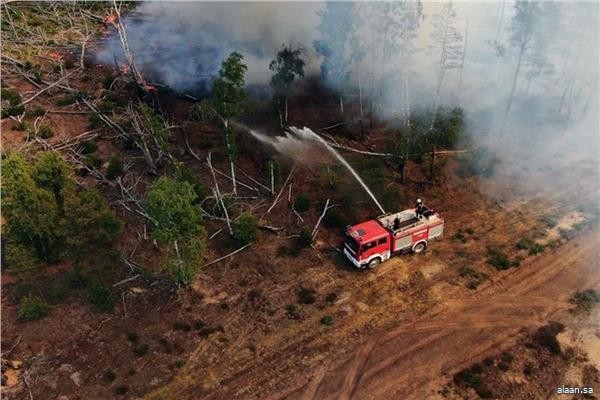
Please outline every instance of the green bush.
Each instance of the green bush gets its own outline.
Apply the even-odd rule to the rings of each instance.
[[[298,308],[295,304],[289,304],[284,308],[286,309],[286,313],[288,317],[294,319],[298,319],[300,316]]]
[[[312,233],[308,228],[304,227],[300,230],[299,236],[297,242],[300,247],[303,248],[311,246],[311,245],[313,241]]]
[[[41,124],[43,125],[40,125],[37,131],[37,136],[43,139],[47,139],[53,137],[54,135],[52,128],[47,125]]]
[[[86,156],[84,161],[86,166],[89,168],[94,169],[100,169],[102,164],[102,159],[92,154],[90,154]]]
[[[541,220],[548,228],[552,228],[556,226],[558,223],[558,221],[556,217],[552,215],[548,214],[542,216]]]
[[[258,234],[258,220],[251,214],[244,214],[237,219],[237,220],[233,222],[232,227],[234,235],[234,238],[242,244],[247,244],[256,241]]]
[[[192,187],[197,197],[195,203],[199,202],[206,197],[206,190],[199,179],[199,175],[192,170],[184,164],[179,162],[174,162],[168,165],[170,173],[173,177],[173,178],[179,182],[185,182],[189,183]]]
[[[17,91],[8,89],[2,88],[0,92],[0,96],[2,99],[1,113],[1,117],[4,118],[15,115],[20,115],[24,112],[25,108],[22,104],[21,96]]]
[[[329,326],[333,325],[333,317],[331,316],[324,316],[320,321],[322,325]]]
[[[543,251],[545,247],[542,245],[529,239],[525,238],[522,239],[521,239],[516,243],[515,247],[520,250],[528,250],[529,254],[531,255],[535,255],[539,253],[544,252]]]
[[[468,280],[467,284],[467,288],[474,290],[484,281],[490,277],[485,273],[481,272],[469,267],[463,267],[460,271],[460,277],[467,278]]]
[[[83,141],[82,141],[79,146],[79,152],[84,155],[90,154],[96,151],[98,147],[96,142],[92,139],[87,139]]]
[[[163,243],[171,243],[182,238],[195,236],[203,232],[202,221],[200,211],[194,204],[197,196],[192,185],[186,182],[179,182],[165,176],[163,176],[154,181],[148,190],[144,202],[144,207],[150,216],[156,223],[153,232],[153,237]]]
[[[42,107],[36,106],[33,107],[25,112],[25,115],[28,117],[37,117],[45,115],[46,111]]]
[[[572,297],[571,302],[577,305],[578,308],[586,312],[590,311],[594,304],[600,303],[600,290],[589,289],[584,291],[578,292]]]
[[[300,213],[307,212],[310,208],[310,200],[307,194],[303,193],[301,193],[297,198],[294,203],[293,205],[295,210],[299,212]]]
[[[303,304],[311,304],[315,303],[316,299],[316,292],[314,289],[303,287],[301,287],[298,292],[298,303]]]
[[[123,170],[123,166],[121,158],[117,156],[112,156],[109,161],[108,168],[107,166],[106,178],[109,179],[114,179],[122,174]]]
[[[18,314],[18,319],[24,321],[28,321],[41,319],[47,316],[49,312],[49,305],[42,299],[36,296],[29,295],[22,299]]]
[[[505,270],[511,267],[511,262],[505,253],[504,253],[498,249],[490,248],[488,251],[488,255],[487,262],[494,267],[499,270]]]
[[[91,129],[96,129],[101,127],[103,123],[103,122],[98,113],[93,112],[89,114],[88,119],[88,127]]]
[[[88,299],[92,305],[94,305],[98,310],[106,312],[112,311],[117,301],[117,297],[112,288],[102,283],[98,282],[91,286],[88,290]]]
[[[337,207],[328,210],[323,220],[323,224],[328,227],[333,228],[343,228],[348,225],[344,217]]]

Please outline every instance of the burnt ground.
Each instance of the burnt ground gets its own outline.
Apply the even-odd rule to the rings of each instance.
[[[121,300],[112,313],[98,313],[77,296],[53,306],[49,317],[35,322],[17,321],[18,302],[11,276],[2,275],[2,348],[8,367],[9,385],[2,390],[7,399],[38,398],[85,399],[128,398],[169,399],[278,399],[479,398],[473,390],[453,383],[452,377],[459,371],[492,356],[493,361],[482,374],[489,389],[499,398],[548,398],[558,384],[594,378],[589,366],[598,366],[594,353],[599,340],[596,315],[573,315],[570,299],[576,291],[599,287],[598,228],[594,224],[564,225],[558,235],[543,222],[546,215],[563,216],[580,212],[584,221],[592,221],[588,206],[597,199],[597,180],[566,180],[558,192],[523,184],[517,177],[503,173],[501,164],[493,177],[462,177],[457,172],[463,160],[446,155],[435,183],[429,183],[418,165],[409,164],[409,181],[402,185],[392,165],[351,154],[347,157],[379,195],[394,192],[388,204],[405,209],[419,196],[446,218],[445,238],[432,244],[424,254],[399,256],[371,272],[354,271],[339,255],[341,228],[322,227],[314,247],[295,255],[289,250],[301,226],[312,228],[320,212],[320,204],[329,196],[340,206],[340,195],[351,193],[357,221],[374,216],[373,205],[342,170],[337,188],[329,187],[323,169],[337,167],[324,155],[318,163],[300,164],[292,181],[292,197],[307,192],[313,206],[300,220],[291,212],[286,190],[274,210],[264,215],[274,197],[261,188],[259,198],[238,201],[235,212],[250,210],[266,224],[286,228],[276,233],[261,231],[258,241],[238,255],[203,269],[190,287],[177,289],[160,278],[157,264],[161,253],[140,235],[144,222],[118,205],[119,192],[113,184],[103,184],[90,177],[78,177],[85,186],[98,186],[127,224],[118,247],[154,274],[118,286]],[[187,135],[193,149],[203,160],[210,150],[220,172],[229,170],[217,127],[188,119],[193,104],[166,94],[159,100],[164,113],[174,125],[171,147],[174,155],[195,171],[207,187],[212,186],[207,167],[186,152],[183,139]],[[43,118],[56,132],[47,142],[56,145],[87,131],[87,108],[79,102],[65,106],[55,105],[60,92],[51,90],[31,103],[52,111]],[[340,121],[336,102],[310,87],[290,104],[291,126],[328,127]],[[281,163],[283,182],[293,163],[240,132],[238,168],[266,185],[266,161],[274,157]],[[571,335],[562,339],[564,354],[557,357],[526,345],[534,331],[552,320],[564,323]],[[2,119],[2,149],[36,151],[36,144],[25,140],[23,132],[13,130],[14,120]],[[113,132],[105,127],[98,129],[98,156],[105,161],[113,154],[140,157],[111,140]],[[383,150],[383,126],[378,126],[364,144],[348,138],[343,128],[326,130],[339,141],[358,148]],[[90,66],[83,81],[72,79],[70,85],[98,97],[107,67]],[[223,231],[208,242],[207,262],[237,248]],[[515,266],[500,272],[487,262],[490,247],[505,251]],[[531,255],[514,247],[521,237],[550,243],[541,254]],[[124,179],[133,179],[142,174],[139,195],[154,177],[144,174],[141,160],[136,159]],[[18,75],[8,73],[3,82],[23,93],[37,90]],[[272,133],[278,129],[266,112],[247,121]],[[299,305],[298,292],[303,287],[315,290],[315,303]],[[504,351],[513,355],[508,371],[495,371]],[[205,221],[209,236],[224,227],[220,221]],[[598,171],[596,164],[579,163],[578,170]],[[220,176],[219,185],[230,190],[230,182]],[[320,322],[325,315],[333,318],[330,327]],[[465,274],[465,266],[484,275]],[[249,179],[240,174],[240,181],[255,187]],[[527,375],[523,371],[527,363],[533,364]],[[240,189],[248,196],[256,193]]]

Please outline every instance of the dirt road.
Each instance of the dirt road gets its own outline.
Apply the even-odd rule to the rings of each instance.
[[[304,394],[309,390],[313,399],[390,399],[433,398],[443,381],[463,367],[476,361],[490,350],[497,351],[523,328],[541,325],[558,312],[569,307],[568,299],[574,291],[600,285],[598,231],[594,231],[567,244],[556,253],[550,252],[526,265],[499,282],[463,299],[449,299],[413,323],[403,325],[392,331],[376,335],[360,346],[354,354],[325,373],[316,373],[314,378],[320,382],[316,391],[310,382],[293,394],[289,393],[279,398],[308,398]]]
[[[438,390],[460,369],[482,359],[489,353],[495,353],[512,344],[512,339],[524,328],[532,328],[542,325],[570,306],[568,299],[575,291],[600,285],[599,251],[597,247],[599,231],[594,230],[554,250],[523,264],[520,268],[506,271],[495,277],[494,282],[467,297],[443,299],[440,304],[418,318],[405,322],[391,330],[374,334],[353,350],[327,360],[302,360],[309,370],[309,374],[293,376],[274,370],[274,366],[287,364],[296,357],[295,351],[280,350],[275,357],[255,364],[225,381],[203,398],[248,398],[248,393],[254,393],[251,398],[286,399],[407,399],[436,398]],[[270,386],[278,389],[267,395],[256,395],[257,384],[268,381]],[[258,391],[267,392],[264,386]]]

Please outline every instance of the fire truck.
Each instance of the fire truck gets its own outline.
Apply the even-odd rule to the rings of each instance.
[[[419,200],[416,208],[409,209],[396,213],[389,213],[356,225],[348,227],[345,233],[345,238],[343,252],[353,265],[359,268],[375,268],[381,263],[398,254],[408,251],[419,253],[425,250],[429,242],[442,236],[444,228],[444,220],[433,210],[426,208]]]

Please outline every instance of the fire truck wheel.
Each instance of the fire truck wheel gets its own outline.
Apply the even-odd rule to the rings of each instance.
[[[368,264],[368,268],[370,269],[374,269],[381,263],[381,259],[379,258],[373,258]]]
[[[414,253],[420,253],[425,250],[426,246],[426,243],[424,242],[418,242],[413,249]]]

